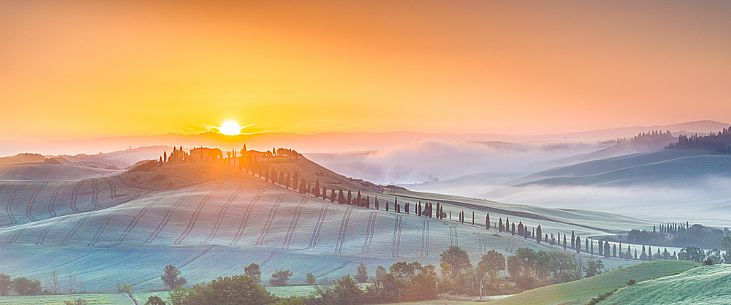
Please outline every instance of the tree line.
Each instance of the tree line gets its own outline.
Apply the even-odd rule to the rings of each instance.
[[[680,135],[676,143],[669,145],[669,148],[706,148],[715,150],[722,153],[731,153],[731,126],[721,131],[704,135],[692,134],[694,135]]]
[[[307,282],[315,287],[316,294],[309,297],[281,298],[270,294],[261,284],[261,270],[258,264],[246,265],[243,274],[220,277],[210,282],[197,284],[189,288],[175,285],[182,282],[179,270],[171,266],[166,267],[161,278],[171,291],[170,300],[171,305],[235,304],[274,305],[316,305],[335,304],[352,305],[418,301],[436,299],[440,293],[478,295],[515,293],[531,288],[574,280],[599,274],[605,269],[601,260],[584,261],[579,257],[563,251],[538,251],[527,248],[519,248],[514,255],[505,257],[502,253],[492,250],[482,256],[476,266],[471,263],[469,255],[462,249],[452,246],[440,255],[439,274],[436,266],[430,264],[424,265],[418,262],[396,262],[389,267],[377,266],[374,276],[369,276],[367,266],[361,263],[356,267],[355,276],[346,275],[334,281],[316,279],[311,273],[307,273]],[[150,296],[146,305],[166,305],[166,301],[156,296]],[[281,271],[278,271],[271,276],[274,280]]]

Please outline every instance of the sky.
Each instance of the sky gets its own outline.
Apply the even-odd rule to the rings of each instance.
[[[361,2],[279,1],[224,2],[140,1],[0,1],[0,138],[7,140],[71,138],[201,132],[230,118],[254,131],[305,133],[364,131],[382,132],[402,130],[429,132],[528,134],[585,130],[643,124],[665,124],[694,120],[728,121],[731,116],[731,1],[365,1]]]

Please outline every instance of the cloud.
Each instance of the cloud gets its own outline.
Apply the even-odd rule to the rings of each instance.
[[[696,221],[707,225],[728,226],[728,219],[731,219],[731,179],[710,177],[685,186],[661,187],[640,186],[622,187],[565,186],[542,186],[534,185],[522,187],[496,186],[477,196],[502,202],[532,205],[553,208],[594,210],[660,221]]]
[[[363,154],[313,154],[308,156],[314,160],[339,173],[380,183],[404,184],[419,183],[437,178],[442,181],[472,174],[491,173],[498,175],[516,176],[555,166],[551,161],[580,153],[591,151],[598,148],[594,145],[531,145],[500,142],[475,142],[432,140],[424,140]]]

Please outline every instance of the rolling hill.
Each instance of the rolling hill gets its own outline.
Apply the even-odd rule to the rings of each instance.
[[[293,282],[302,282],[308,271],[320,279],[331,278],[354,271],[358,263],[365,263],[371,268],[404,260],[438,263],[440,253],[451,245],[458,245],[468,251],[474,260],[490,249],[508,253],[520,247],[559,249],[504,233],[484,229],[480,223],[487,211],[493,217],[507,217],[531,225],[543,224],[544,232],[576,232],[583,235],[595,235],[642,224],[640,220],[618,217],[612,222],[613,215],[580,211],[557,211],[387,188],[379,189],[338,175],[304,159],[288,165],[332,185],[363,186],[363,196],[378,197],[382,205],[399,197],[399,202],[442,201],[449,212],[463,210],[477,210],[477,225],[384,211],[336,204],[282,187],[234,169],[211,169],[205,175],[192,163],[177,168],[164,166],[150,169],[143,174],[132,170],[123,174],[91,175],[76,179],[47,179],[43,176],[29,176],[29,180],[2,180],[0,186],[0,270],[11,275],[45,279],[55,270],[61,275],[63,290],[112,292],[119,283],[132,283],[139,292],[163,288],[158,276],[165,265],[174,263],[192,283],[207,281],[222,275],[240,273],[244,265],[254,262],[261,264],[264,277],[280,268],[294,271]],[[636,263],[632,261],[608,259],[606,265],[618,266]],[[182,181],[169,188],[165,182],[150,188],[151,180]],[[593,219],[605,219],[591,225]]]
[[[714,153],[705,150],[691,149],[665,149],[655,152],[634,154],[579,163],[572,165],[559,167],[540,172],[521,179],[517,186],[536,185],[592,185],[613,186],[675,184],[680,184],[708,177],[718,177],[731,178],[731,155]]]
[[[695,268],[673,276],[668,276],[642,282],[632,286],[621,288],[599,304],[619,304],[634,305],[655,303],[672,305],[689,304],[728,304],[731,297],[731,265],[714,265]]]
[[[698,266],[699,264],[685,261],[656,261],[621,268],[592,277],[576,281],[553,285],[529,290],[511,297],[489,303],[494,305],[509,304],[538,305],[561,304],[585,304],[592,298],[625,286],[628,280],[633,279],[640,282],[677,274]],[[625,304],[623,303],[606,303],[610,304]]]

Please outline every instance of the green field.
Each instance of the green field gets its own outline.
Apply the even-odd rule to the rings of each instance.
[[[0,305],[63,305],[65,301],[70,301],[81,298],[86,300],[89,305],[106,304],[132,304],[124,294],[79,294],[77,295],[55,295],[33,296],[8,296],[0,297]],[[287,298],[290,297],[302,297],[309,296],[317,292],[315,287],[307,285],[300,285],[298,286],[264,287],[271,293],[279,297]],[[134,294],[136,299],[143,305],[149,296],[157,295],[165,299],[169,299],[169,293],[165,291],[157,292],[142,292]]]
[[[674,276],[670,276],[647,281],[631,286],[620,289],[599,304],[623,304],[627,305],[644,304],[726,304],[731,303],[731,265],[716,265],[695,268]]]
[[[420,305],[477,305],[481,304],[500,305],[513,305],[517,304],[526,305],[573,304],[585,304],[593,297],[625,286],[628,279],[634,279],[639,282],[670,276],[685,272],[689,273],[702,268],[691,269],[699,265],[696,263],[681,261],[655,261],[626,267],[605,273],[591,278],[533,289],[510,297],[497,300],[477,302],[473,301],[459,301],[439,300],[409,303],[403,304]],[[656,303],[650,294],[644,302],[635,304],[670,304],[664,302]],[[608,302],[603,304],[628,304],[623,302]],[[692,302],[682,302],[676,304],[696,304]],[[731,279],[726,279],[726,286]],[[679,276],[675,278],[683,279],[685,277]],[[636,296],[627,296],[631,298]]]
[[[125,294],[80,294],[78,295],[55,295],[33,296],[8,296],[0,297],[0,304],[5,305],[63,305],[65,301],[72,301],[79,298],[84,299],[88,302],[89,305],[106,304],[132,304]]]
[[[634,279],[638,282],[649,280],[676,274],[686,271],[699,265],[698,264],[684,261],[656,261],[625,267],[593,277],[577,281],[548,286],[535,289],[524,292],[509,298],[492,302],[489,304],[522,304],[527,305],[536,304],[584,304],[593,297],[623,287],[629,279]],[[644,304],[651,304],[651,302]]]

